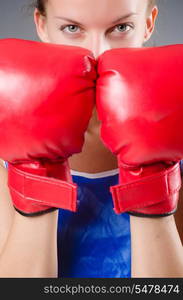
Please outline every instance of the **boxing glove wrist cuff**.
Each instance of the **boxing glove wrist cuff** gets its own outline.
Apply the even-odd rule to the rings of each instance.
[[[180,167],[178,162],[176,164],[158,173],[156,173],[127,184],[121,184],[114,186],[110,187],[110,192],[111,190],[114,206],[114,211],[117,213],[129,212],[129,214],[140,216],[159,217],[168,215],[172,214],[176,211],[179,194],[179,191],[181,187],[181,182]]]
[[[20,210],[14,206],[14,208],[17,212],[23,216],[28,217],[35,217],[47,214],[48,213],[50,213],[59,209],[55,208],[47,208],[45,209],[44,207],[44,210],[30,213],[27,213]]]
[[[55,208],[60,208],[69,210],[76,211],[77,197],[77,186],[74,184],[54,178],[50,177],[42,176],[23,171],[15,165],[8,163],[8,185],[13,202],[16,209],[24,215],[38,214],[53,210]]]

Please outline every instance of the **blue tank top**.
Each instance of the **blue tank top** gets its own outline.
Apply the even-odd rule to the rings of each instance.
[[[64,210],[59,209],[58,230],[58,268],[59,270],[58,277],[98,278],[126,278],[131,277],[131,249],[130,228],[129,215],[125,213],[118,215],[114,212],[111,194],[109,190],[110,186],[118,184],[118,170],[94,174],[88,174],[71,171],[73,180],[78,186],[78,211],[74,213]]]

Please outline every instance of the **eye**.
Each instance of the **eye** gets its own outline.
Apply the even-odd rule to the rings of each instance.
[[[132,28],[133,30],[133,25],[131,24],[126,23],[122,24],[116,25],[112,31],[115,32],[124,33],[130,31]]]
[[[64,25],[60,27],[60,30],[67,33],[78,33],[79,31],[78,32],[79,26],[71,24],[69,25]]]

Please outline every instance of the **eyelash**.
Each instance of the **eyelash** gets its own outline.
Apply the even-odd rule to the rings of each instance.
[[[119,24],[115,26],[111,29],[108,30],[109,33],[113,32],[115,28],[119,27],[120,26],[130,27],[130,29],[134,29],[134,25],[132,24],[126,23],[122,23],[124,24]],[[64,32],[65,29],[70,27],[72,26],[78,28],[80,27],[77,25],[71,24],[67,24],[69,25],[62,25],[60,28],[60,30]],[[121,31],[122,34],[125,34],[123,33],[130,31],[128,30],[126,31]],[[70,32],[70,34],[74,33],[76,32]],[[77,35],[77,32],[76,33]]]

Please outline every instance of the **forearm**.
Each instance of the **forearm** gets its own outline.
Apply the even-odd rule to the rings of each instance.
[[[0,256],[0,277],[57,277],[57,230],[58,210],[41,216],[31,217],[24,217],[18,213],[15,213],[15,217],[7,240],[5,244],[2,252]]]
[[[183,245],[183,187],[181,187],[179,195],[178,207],[176,212],[175,215],[175,220],[178,232],[179,232],[179,235],[182,243]]]
[[[5,243],[9,233],[12,223],[14,215],[14,207],[13,207],[7,184],[7,170],[4,168],[3,163],[0,159],[0,254]]]
[[[131,230],[132,263],[132,277],[142,277],[146,278],[151,277],[183,277],[183,250],[179,235],[176,227],[174,218],[173,216],[158,218],[142,218],[138,217],[130,216]]]

